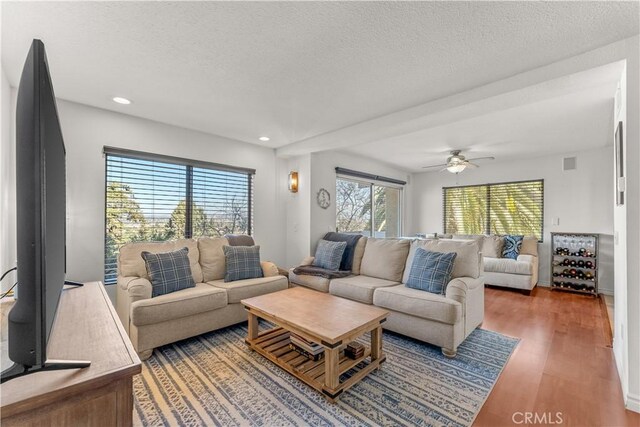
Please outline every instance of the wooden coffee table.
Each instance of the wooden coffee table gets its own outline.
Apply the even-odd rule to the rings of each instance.
[[[390,313],[383,309],[300,287],[289,289],[240,301],[248,311],[248,335],[245,341],[253,349],[310,386],[323,393],[331,403],[343,392],[352,386],[385,361],[385,357],[382,346],[382,330],[381,325]],[[314,361],[290,349],[290,331],[308,340],[321,344],[324,348],[324,359]],[[368,332],[371,336],[370,346],[366,346],[364,355],[356,359],[345,357],[343,349],[345,345]],[[258,325],[259,317],[277,325],[271,329],[259,332]],[[350,371],[351,376],[340,382],[340,376]]]

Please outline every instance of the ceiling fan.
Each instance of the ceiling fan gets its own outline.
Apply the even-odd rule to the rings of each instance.
[[[494,160],[495,158],[491,156],[486,157],[482,157],[470,159],[466,159],[465,156],[461,155],[461,150],[453,150],[450,152],[451,156],[447,158],[446,164],[441,164],[422,167],[425,169],[439,167],[443,168],[440,171],[446,170],[452,173],[458,174],[463,171],[468,167],[475,168],[479,166],[470,161],[487,160]]]

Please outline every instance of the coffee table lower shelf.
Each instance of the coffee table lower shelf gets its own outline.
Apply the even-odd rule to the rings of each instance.
[[[330,367],[330,362],[326,356],[318,361],[314,361],[290,348],[290,331],[278,326],[271,329],[263,331],[254,340],[246,339],[248,346],[316,390],[322,392],[329,401],[334,402],[337,397],[364,377],[370,372],[378,368],[385,359],[384,355],[378,359],[372,360],[370,347],[365,345],[365,352],[361,357],[354,359],[347,357],[341,349],[338,354],[337,369],[337,387],[332,388],[327,385],[326,376],[328,372],[336,372],[334,368]],[[327,348],[324,353],[329,354]]]

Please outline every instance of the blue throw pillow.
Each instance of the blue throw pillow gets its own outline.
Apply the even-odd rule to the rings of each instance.
[[[164,253],[151,253],[144,250],[141,255],[145,262],[146,269],[152,285],[152,297],[163,295],[183,289],[195,287],[195,283],[193,278],[188,255],[189,248],[185,247],[177,251]]]
[[[419,247],[415,253],[406,286],[412,288],[443,295],[445,294],[447,284],[449,283],[457,254],[456,252],[449,253],[431,252]]]
[[[520,235],[504,235],[504,245],[502,253],[502,258],[517,259],[518,255],[519,255],[523,239],[524,236]]]
[[[333,271],[337,271],[339,268],[342,260],[343,254],[347,246],[347,242],[335,242],[322,239],[319,242],[316,251],[313,266],[322,268]]]
[[[260,263],[260,253],[259,255],[260,246],[223,246],[223,250],[225,255],[226,267],[224,282],[230,282],[239,280],[263,277],[263,272]]]

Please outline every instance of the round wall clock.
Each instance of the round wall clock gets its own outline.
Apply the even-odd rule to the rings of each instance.
[[[317,197],[316,197],[318,205],[323,209],[327,209],[331,204],[330,194],[326,189],[322,188],[318,191]]]

